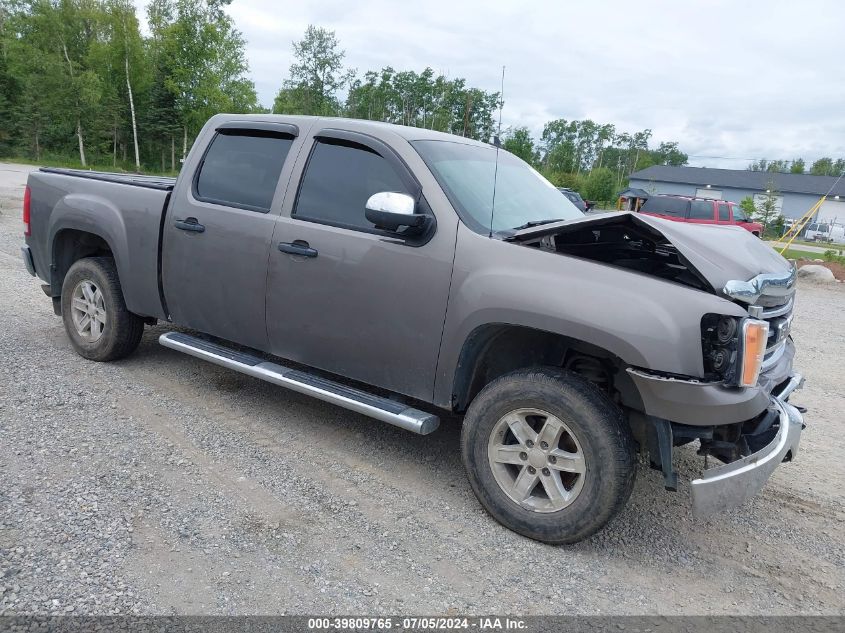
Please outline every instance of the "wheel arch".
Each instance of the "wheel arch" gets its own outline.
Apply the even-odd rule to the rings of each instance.
[[[80,194],[68,194],[57,203],[52,214],[49,232],[50,256],[50,279],[51,293],[53,297],[60,297],[64,279],[69,269],[75,261],[85,257],[106,255],[114,258],[120,280],[126,280],[126,268],[125,255],[128,251],[128,245],[125,224],[120,212],[112,203],[102,197]]]
[[[638,391],[625,369],[630,365],[614,352],[594,343],[557,333],[522,325],[503,323],[488,323],[474,328],[463,342],[452,377],[450,407],[455,412],[464,412],[484,386],[498,377],[519,369],[546,366],[565,368],[584,376],[607,391],[618,403],[637,408],[643,406]]]

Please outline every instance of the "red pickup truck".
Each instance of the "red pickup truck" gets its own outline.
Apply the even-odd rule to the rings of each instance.
[[[721,225],[736,225],[744,228],[760,238],[763,229],[762,224],[750,220],[740,205],[733,202],[709,199],[666,195],[659,195],[647,199],[640,208],[640,212],[646,214],[682,222]]]

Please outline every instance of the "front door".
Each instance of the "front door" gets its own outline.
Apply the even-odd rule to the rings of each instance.
[[[441,221],[432,234],[421,240],[404,240],[378,229],[365,218],[365,203],[372,194],[384,191],[407,193],[418,199],[418,209],[430,213],[421,188],[394,150],[365,134],[322,130],[313,142],[296,199],[286,202],[275,231],[270,255],[267,288],[267,325],[273,354],[422,400],[431,398],[450,285],[457,221]]]
[[[232,124],[217,130],[192,178],[186,178],[175,195],[164,224],[162,273],[165,301],[174,323],[258,349],[266,349],[265,294],[267,262],[276,216],[270,212],[282,169],[294,142],[295,128],[288,126],[244,128]]]

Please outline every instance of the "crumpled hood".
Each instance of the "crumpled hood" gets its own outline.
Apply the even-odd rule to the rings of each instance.
[[[763,241],[739,226],[704,225],[667,220],[643,214],[627,212],[611,212],[602,214],[587,215],[582,218],[520,230],[509,239],[521,240],[549,235],[566,233],[568,230],[629,223],[646,227],[661,234],[678,252],[700,276],[707,280],[716,292],[723,295],[725,284],[732,279],[746,281],[762,273],[781,273],[790,271],[792,265]]]

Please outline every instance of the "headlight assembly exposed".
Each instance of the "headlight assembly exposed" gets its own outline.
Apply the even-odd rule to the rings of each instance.
[[[704,363],[705,377],[711,380],[722,380],[726,385],[748,387],[757,385],[757,383],[765,354],[768,335],[768,322],[752,318],[742,318],[707,313],[702,320],[702,347]]]

